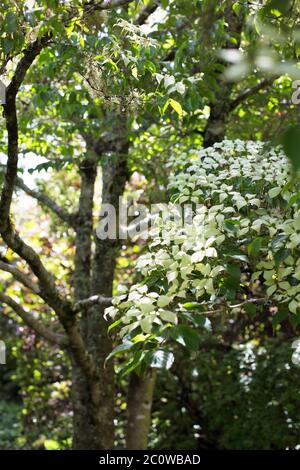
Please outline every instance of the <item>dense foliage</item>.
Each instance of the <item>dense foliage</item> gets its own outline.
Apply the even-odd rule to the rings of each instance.
[[[147,343],[153,348],[153,341],[164,344],[167,336],[187,343],[197,347],[197,336],[183,324],[196,324],[205,320],[205,315],[225,315],[242,311],[254,315],[258,307],[279,321],[290,315],[292,324],[299,325],[300,277],[299,242],[300,219],[298,179],[291,181],[291,168],[281,148],[266,149],[262,142],[224,141],[204,150],[190,152],[170,160],[169,165],[178,170],[171,177],[169,186],[173,203],[162,212],[150,234],[149,252],[138,259],[137,266],[143,276],[143,280],[130,288],[129,293],[123,292],[113,301],[114,306],[106,309],[106,315],[122,317],[111,326],[122,324],[121,335],[125,341],[111,355],[133,348],[140,356],[140,360],[148,358]],[[154,351],[154,361],[158,353]],[[178,327],[171,327],[180,323]]]
[[[299,447],[300,279],[299,97],[300,11],[299,1],[171,0],[36,0],[0,1],[0,97],[7,96],[0,117],[0,337],[6,343],[6,364],[0,364],[0,449],[103,449],[107,448],[198,449],[294,449]],[[131,211],[128,222],[134,224],[140,208],[148,217],[153,205],[158,212],[148,238],[140,236],[101,240],[97,235],[108,202],[119,211],[119,200],[127,202]]]

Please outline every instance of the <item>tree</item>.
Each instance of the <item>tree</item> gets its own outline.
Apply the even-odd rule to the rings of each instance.
[[[112,368],[103,369],[103,361],[110,349],[110,341],[102,327],[101,311],[95,310],[94,304],[104,305],[110,303],[110,294],[114,263],[113,256],[105,259],[102,247],[97,245],[93,270],[91,275],[91,238],[93,229],[92,220],[93,190],[96,173],[96,160],[94,156],[85,158],[80,166],[81,182],[81,192],[77,214],[68,214],[46,196],[31,192],[33,196],[39,199],[75,230],[76,240],[74,301],[62,296],[57,287],[52,273],[48,271],[36,251],[22,240],[14,227],[9,214],[12,200],[12,195],[17,181],[19,136],[16,103],[17,94],[30,66],[43,49],[55,41],[55,28],[65,31],[65,27],[73,27],[78,15],[92,15],[97,9],[97,5],[80,8],[80,3],[74,11],[58,10],[54,4],[54,12],[63,16],[63,22],[59,23],[50,19],[45,29],[42,25],[39,37],[25,45],[18,63],[6,92],[6,101],[4,111],[8,137],[8,157],[1,200],[1,234],[6,245],[28,264],[38,282],[31,281],[17,268],[12,268],[16,278],[29,288],[54,310],[66,334],[54,333],[7,295],[1,293],[1,300],[8,305],[32,328],[48,340],[56,343],[61,347],[66,347],[71,357],[73,368],[74,448],[113,448],[113,391]],[[123,158],[116,163],[117,185],[112,189],[111,180],[115,175],[110,167],[106,188],[104,183],[104,199],[116,196],[114,188],[121,193],[126,179],[126,165]],[[113,148],[123,156],[126,151],[126,145],[121,140],[114,145],[109,143],[109,149]],[[116,7],[130,2],[101,2],[99,10]],[[6,17],[8,28],[17,29],[17,18],[15,13],[11,13],[12,20]],[[89,294],[98,294],[99,287],[104,295],[89,301]],[[11,271],[10,264],[2,262],[2,269]],[[19,181],[21,188],[30,192],[23,183]],[[6,55],[6,63],[13,57]],[[100,281],[104,274],[106,283]],[[90,315],[87,321],[87,307]]]
[[[253,43],[259,35],[248,29],[246,20],[256,14],[249,5],[238,9],[235,2],[189,2],[148,1],[145,5],[123,0],[92,2],[75,1],[70,5],[53,1],[39,2],[40,8],[30,10],[26,2],[10,6],[3,2],[1,38],[1,68],[9,82],[3,107],[7,136],[7,155],[0,206],[1,215],[0,230],[4,246],[13,252],[12,259],[2,258],[0,268],[11,274],[17,283],[14,291],[0,293],[1,302],[9,307],[36,333],[64,350],[71,360],[73,378],[74,448],[105,449],[114,447],[114,402],[115,374],[112,361],[106,359],[114,348],[103,315],[105,307],[111,304],[116,262],[120,249],[120,240],[101,240],[95,236],[94,205],[103,217],[100,204],[109,203],[117,207],[131,174],[137,169],[144,173],[150,182],[154,175],[153,187],[165,182],[171,170],[163,164],[169,160],[170,147],[176,156],[191,146],[208,145],[223,139],[236,110],[249,100],[264,98],[275,77],[260,77],[255,70],[239,84],[223,82],[222,76],[227,64],[215,53],[220,49],[229,50],[231,43],[236,50],[254,36]],[[13,192],[21,190],[37,200],[45,211],[50,211],[59,221],[61,229],[75,243],[74,271],[71,279],[64,279],[63,273],[54,273],[48,258],[22,239],[12,206]],[[146,447],[155,374],[136,375],[136,371],[131,376],[128,397],[129,422],[128,447]],[[57,172],[73,171],[79,194],[69,198],[51,194],[41,183],[39,188],[31,188],[22,178],[18,156],[29,158],[31,153],[43,156],[48,160],[37,168]],[[170,355],[155,351],[152,355],[154,369],[170,363]],[[18,298],[20,284],[23,292],[31,292],[30,303],[24,308]],[[29,304],[38,301],[40,314],[38,318],[30,312]],[[95,187],[99,168],[102,173],[102,195]],[[138,429],[135,420],[143,407],[147,411]],[[293,46],[281,49],[282,57],[288,57]],[[167,193],[163,187],[158,195],[168,199]],[[161,15],[156,21],[150,18],[155,11]],[[147,198],[157,197],[154,191],[148,190]],[[146,34],[142,28],[147,22],[150,33]],[[131,437],[130,430],[141,431]],[[157,165],[157,153],[162,163]]]
[[[154,363],[158,360],[167,367],[172,365],[172,354],[168,349],[167,339],[174,339],[192,348],[197,339],[192,330],[181,321],[197,326],[204,318],[242,310],[251,314],[261,307],[266,312],[270,309],[283,319],[290,314],[292,322],[300,322],[299,311],[300,293],[298,247],[300,214],[298,208],[299,193],[298,180],[290,181],[291,170],[281,149],[264,150],[264,144],[238,141],[224,141],[211,148],[176,159],[172,166],[178,169],[170,181],[173,204],[158,218],[152,232],[152,241],[149,245],[149,252],[139,258],[137,266],[144,277],[140,283],[132,286],[128,293],[124,292],[113,300],[114,305],[105,310],[115,320],[120,314],[121,336],[127,350],[131,348],[140,361],[132,360],[136,368],[140,362]],[[114,351],[118,353],[123,351],[119,348]],[[253,194],[254,183],[257,189]]]

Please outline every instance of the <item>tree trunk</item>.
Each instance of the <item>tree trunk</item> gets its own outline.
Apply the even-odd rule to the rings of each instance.
[[[91,161],[82,166],[82,192],[79,213],[77,236],[76,265],[75,283],[76,299],[80,300],[90,295],[97,295],[112,296],[112,290],[116,260],[120,247],[118,232],[119,198],[123,195],[126,182],[128,178],[127,159],[129,146],[127,136],[126,119],[117,117],[114,123],[113,129],[106,143],[106,150],[111,153],[103,158],[103,143],[97,155],[102,159],[102,203],[114,205],[117,215],[117,238],[101,240],[95,237],[95,253],[90,267],[91,248],[89,243],[93,197],[93,188],[95,173],[90,168]],[[96,401],[91,392],[91,384],[87,384],[85,377],[78,365],[73,364],[73,383],[72,390],[74,416],[73,449],[108,450],[114,448],[114,370],[111,360],[104,366],[105,360],[112,349],[112,343],[107,331],[107,322],[103,319],[104,307],[100,306],[93,306],[82,312],[81,329],[89,354],[93,358],[97,368],[95,382],[92,388],[96,390]],[[151,410],[155,381],[155,371],[151,372],[142,377],[132,374],[129,384],[127,449],[146,449],[151,418]]]
[[[227,123],[230,113],[230,98],[234,84],[229,82],[224,82],[221,72],[217,78],[217,90],[215,90],[215,96],[214,100],[210,105],[210,114],[204,132],[204,139],[203,144],[205,148],[212,146],[214,143],[222,141],[225,137]],[[241,11],[238,15],[233,11],[232,6],[233,2],[229,0],[225,3],[224,16],[228,25],[227,28],[229,35],[235,38],[236,42],[232,43],[229,39],[223,46],[223,49],[239,49],[241,42],[241,35],[245,20],[245,15],[246,9],[243,5]],[[225,65],[222,60],[219,64]]]
[[[72,375],[72,389],[73,411],[73,449],[80,450],[108,450],[113,448],[114,444],[113,411],[114,404],[113,399],[114,394],[113,385],[113,381],[106,374],[102,374],[101,382],[104,382],[107,378],[107,382],[104,387],[100,382],[97,384],[99,392],[99,403],[95,406],[91,398],[90,390],[87,384],[84,376],[80,368],[75,364],[73,364]],[[108,397],[110,391],[112,399]]]
[[[227,121],[229,117],[229,99],[233,87],[232,84],[223,83],[222,88],[216,93],[215,102],[211,106],[210,115],[207,122],[204,132],[204,139],[203,144],[205,148],[209,147],[214,145],[214,143],[222,141],[225,137]]]
[[[73,382],[72,386],[73,406],[73,449],[104,450],[114,449],[114,409],[115,405],[114,374],[113,364],[110,362],[105,365],[105,360],[112,349],[112,343],[107,331],[108,323],[103,319],[104,307],[100,306],[94,306],[81,311],[81,329],[88,352],[96,365],[96,375],[93,387],[97,394],[92,400],[91,385],[87,383],[85,377],[77,365],[73,363]],[[75,292],[76,300],[80,300],[91,295],[100,295],[111,296],[114,277],[115,262],[119,251],[119,240],[100,240],[95,237],[95,253],[91,264],[90,260],[91,256],[92,214],[95,175],[94,168],[94,162],[86,160],[81,167],[81,195],[78,222],[76,254]],[[123,193],[128,176],[127,167],[128,141],[123,119],[122,126],[122,134],[117,136],[112,132],[112,141],[107,142],[106,148],[99,150],[98,157],[103,160],[102,169],[102,202],[112,204],[118,208],[119,198]],[[111,157],[106,157],[101,153],[105,151],[115,151]]]
[[[131,374],[128,392],[127,407],[127,423],[126,446],[127,450],[147,450],[149,429],[151,422],[151,411],[156,378],[156,371],[152,369],[147,373],[142,376],[138,376],[135,372]]]
[[[103,318],[104,306],[93,306],[83,313],[82,327],[88,351],[96,365],[96,381],[95,386],[98,393],[97,404],[93,404],[86,382],[75,366],[73,370],[74,430],[74,449],[114,449],[114,417],[115,397],[114,374],[113,362],[109,361],[105,366],[105,360],[112,349],[112,341],[107,332],[108,324]],[[103,149],[98,151],[98,155],[102,160],[102,203],[110,203],[117,209],[128,178],[127,164],[128,146],[126,123],[125,118],[120,122],[117,118],[110,139],[106,144],[106,151],[111,152],[110,156],[102,155]],[[95,238],[95,253],[93,258],[91,272],[90,295],[97,295],[112,296],[112,291],[116,259],[119,252],[120,243],[118,239],[112,240],[108,239],[102,240]]]

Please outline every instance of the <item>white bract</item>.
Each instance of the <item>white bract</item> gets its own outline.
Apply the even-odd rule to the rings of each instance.
[[[196,303],[195,312],[202,315],[207,311],[230,311],[244,308],[248,301],[254,306],[256,297],[266,300],[257,303],[268,311],[268,305],[286,309],[293,315],[300,313],[300,264],[299,253],[300,239],[299,180],[292,180],[290,165],[281,148],[266,149],[263,142],[224,141],[208,149],[192,152],[170,159],[169,165],[174,172],[170,178],[169,189],[173,194],[167,221],[160,217],[152,231],[152,237],[147,253],[139,258],[137,265],[142,277],[142,282],[132,286],[128,292],[116,297],[106,313],[113,318],[117,315],[121,320],[121,336],[140,333],[150,334],[166,326],[176,325],[180,314],[186,311],[186,303]],[[189,221],[183,225],[179,208],[188,206]]]

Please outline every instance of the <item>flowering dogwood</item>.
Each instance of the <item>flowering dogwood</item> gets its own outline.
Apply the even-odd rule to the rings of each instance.
[[[160,339],[163,331],[185,321],[196,325],[207,316],[219,313],[230,314],[237,312],[255,313],[256,307],[283,316],[295,316],[300,314],[300,261],[299,257],[300,235],[300,195],[299,180],[293,178],[289,163],[281,148],[266,148],[266,144],[259,142],[226,140],[210,148],[192,152],[171,159],[169,164],[174,171],[170,179],[169,188],[172,194],[167,221],[163,216],[156,221],[147,253],[139,258],[136,268],[141,272],[142,281],[114,298],[112,306],[105,313],[117,321],[112,325],[121,325],[121,337],[133,342]],[[187,208],[190,216],[189,223],[183,223],[179,213]]]

